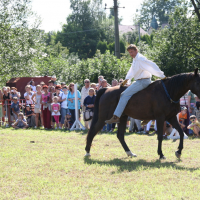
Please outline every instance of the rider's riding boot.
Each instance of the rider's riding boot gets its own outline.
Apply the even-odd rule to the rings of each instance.
[[[107,120],[104,122],[110,124],[115,123],[119,123],[120,122],[120,118],[115,115],[113,115],[113,117],[109,120]]]

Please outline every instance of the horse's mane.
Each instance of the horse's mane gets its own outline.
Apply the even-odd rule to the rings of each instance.
[[[194,73],[180,73],[182,74],[178,74],[171,77],[168,77],[168,78],[164,80],[164,85],[165,83],[168,92],[173,95],[174,94],[178,92],[179,92],[180,88],[183,88],[184,85],[188,85],[189,81],[194,77]],[[155,85],[156,84],[161,84],[161,81],[159,80],[157,80],[151,84],[153,88]]]
[[[174,93],[179,92],[175,90],[180,90],[180,87],[181,89],[184,85],[188,85],[189,81],[194,77],[194,73],[181,73],[183,74],[178,74],[168,78],[167,80],[168,80],[166,84],[167,89],[168,87],[169,92],[176,92]]]
[[[180,89],[181,88],[185,85],[189,85],[188,84],[191,79],[192,78],[194,77],[194,73],[181,73],[183,74],[178,74],[171,77],[167,78],[168,81],[166,81],[166,86],[170,94],[171,93],[177,93]]]

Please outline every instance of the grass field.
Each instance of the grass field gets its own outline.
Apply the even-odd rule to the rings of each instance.
[[[188,139],[184,141],[184,148],[180,162],[176,159],[174,153],[177,148],[179,141],[163,140],[163,151],[167,159],[159,162],[157,152],[157,141],[156,136],[150,136],[134,134],[127,134],[125,138],[132,152],[137,154],[138,158],[128,158],[121,146],[117,138],[115,133],[109,134],[103,133],[96,136],[94,140],[90,158],[84,159],[84,153],[86,132],[73,132],[56,130],[50,131],[42,130],[19,130],[0,128],[0,199],[73,199],[160,199],[200,199],[200,158],[200,139]]]

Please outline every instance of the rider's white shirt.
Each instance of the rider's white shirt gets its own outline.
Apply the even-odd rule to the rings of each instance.
[[[147,78],[151,78],[153,74],[154,75],[161,78],[165,78],[164,72],[162,72],[158,66],[153,62],[147,59],[146,57],[139,53],[138,52],[136,56],[133,60],[132,65],[128,72],[126,76],[126,80],[127,79],[131,80],[130,79],[134,78],[135,80]]]

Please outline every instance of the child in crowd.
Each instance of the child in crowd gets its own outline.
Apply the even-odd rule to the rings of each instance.
[[[197,119],[195,115],[191,115],[190,118],[191,124],[186,128],[193,130],[194,134],[198,137],[199,137],[200,131],[200,123]]]
[[[56,76],[54,74],[51,79],[53,82],[54,86],[58,85],[57,84],[56,80],[57,80]]]
[[[71,117],[71,113],[67,113],[67,115],[65,117],[64,125],[65,129],[70,129],[72,127],[73,123]]]
[[[17,120],[18,119],[18,115],[20,112],[20,106],[18,100],[18,98],[17,97],[13,97],[13,104],[12,102],[11,107],[14,119]]]
[[[55,96],[53,98],[53,103],[51,104],[52,116],[54,117],[57,127],[55,128],[56,130],[59,126],[59,122],[60,112],[60,104],[58,102],[58,98],[59,97]],[[54,126],[54,121],[53,123],[53,128]]]
[[[33,107],[31,110],[30,105],[26,105],[25,115],[27,120],[28,126],[31,127],[35,127],[35,114],[33,110]]]
[[[30,85],[28,85],[25,87],[26,93],[24,93],[24,97],[26,100],[26,104],[29,104],[31,107],[31,104],[33,104],[32,96],[34,95],[34,92],[31,91],[32,89]]]
[[[16,121],[12,126],[12,127],[17,129],[21,128],[25,129],[28,128],[28,124],[27,124],[25,119],[23,113],[19,113],[18,116],[17,120]]]
[[[184,107],[181,107],[181,111],[182,112],[178,113],[178,120],[179,124],[185,133],[187,129],[186,126],[186,121],[188,116],[187,115],[187,109],[184,105]]]

